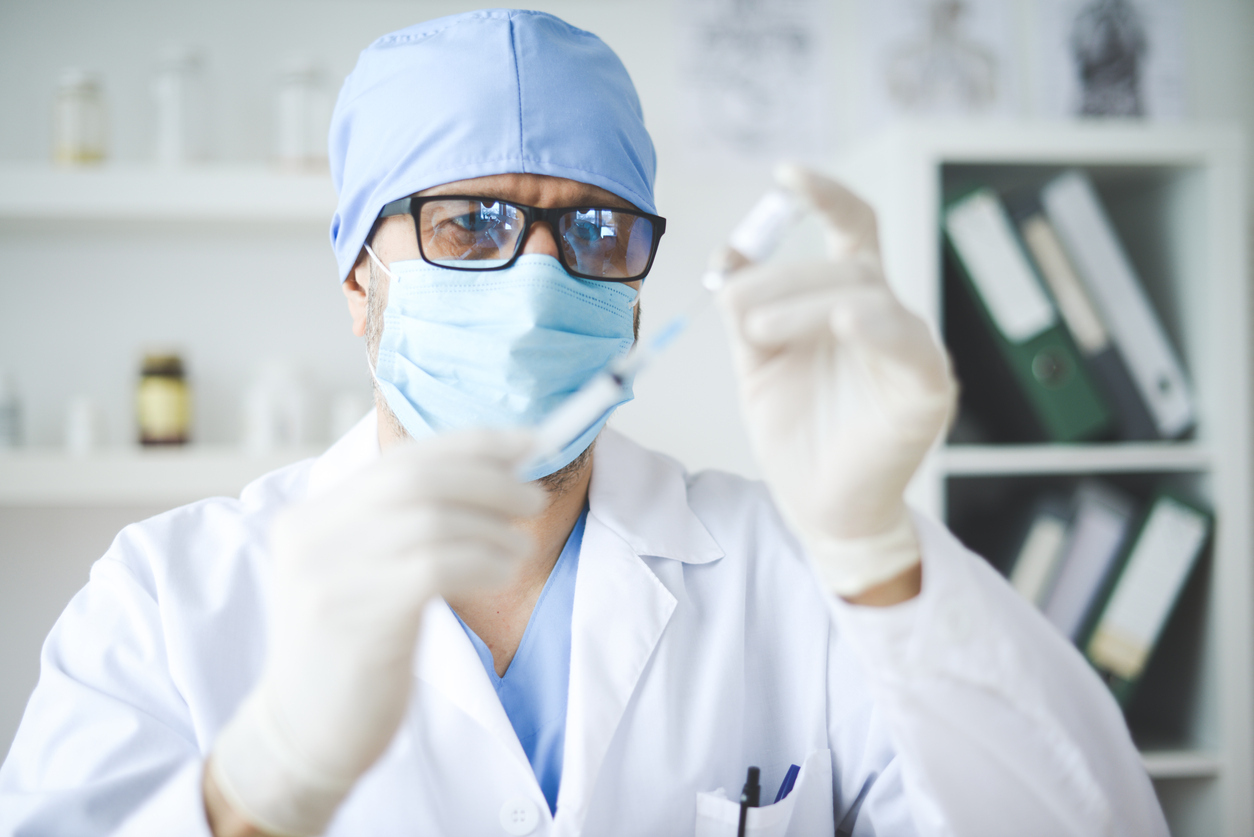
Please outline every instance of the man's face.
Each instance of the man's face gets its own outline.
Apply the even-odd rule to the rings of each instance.
[[[566,206],[596,205],[636,209],[634,205],[599,187],[568,179],[536,174],[501,174],[452,182],[417,192],[417,196],[457,194],[499,198],[516,203],[544,208]],[[343,284],[353,322],[353,331],[358,337],[366,334],[370,308],[380,311],[387,305],[387,282],[378,282],[375,297],[367,302],[367,292],[370,287],[370,263],[363,250],[350,276]],[[372,247],[385,265],[397,261],[421,259],[412,216],[388,216],[379,226],[372,241]],[[547,223],[539,222],[532,226],[522,250],[523,254],[541,254],[558,258],[558,247],[554,232]],[[624,284],[639,289],[641,281],[635,280]],[[373,357],[378,346],[372,345],[368,347]]]
[[[502,174],[451,182],[416,193],[417,196],[457,194],[498,198],[515,203],[543,208],[593,205],[638,209],[634,205],[596,186],[562,178],[531,174]],[[387,304],[389,283],[372,271],[372,263],[363,250],[353,270],[342,285],[353,321],[354,335],[365,336],[371,361],[376,361],[382,329],[382,316]],[[384,264],[421,258],[412,216],[402,215],[385,218],[376,231],[371,246]],[[523,245],[522,253],[558,257],[558,247],[554,232],[546,221],[533,224]],[[592,450],[591,446],[565,468],[541,480],[550,491],[559,491],[585,468]],[[407,438],[407,433],[383,400],[376,398],[382,420],[380,440],[384,445]],[[639,290],[641,279],[623,283]],[[639,323],[639,306],[635,311],[637,331]]]

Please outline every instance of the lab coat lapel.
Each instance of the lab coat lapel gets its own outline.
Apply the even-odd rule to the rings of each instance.
[[[675,607],[676,600],[631,548],[597,518],[588,516],[581,552],[572,620],[571,662],[563,772],[558,801],[555,836],[579,834],[602,762],[637,683]]]
[[[479,657],[466,633],[448,605],[441,599],[435,599],[427,606],[423,621],[416,661],[416,676],[443,693],[475,722],[492,734],[506,751],[523,767],[528,775],[533,775],[530,764]]]
[[[555,823],[555,837],[580,833],[602,764],[636,687],[675,609],[678,601],[641,558],[642,554],[700,564],[723,556],[723,552],[689,507],[683,471],[677,463],[639,447],[608,429],[598,440],[589,495],[589,512],[581,549],[572,620],[571,664],[563,770]]]

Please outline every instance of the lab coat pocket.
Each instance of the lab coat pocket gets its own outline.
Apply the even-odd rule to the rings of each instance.
[[[747,813],[745,834],[752,837],[784,837],[834,833],[832,800],[831,757],[829,749],[810,753],[803,764],[792,791],[780,802],[751,809]],[[721,787],[715,792],[700,792],[697,796],[695,837],[736,837],[739,821],[739,803],[729,798]],[[763,793],[773,800],[775,791],[764,788]]]

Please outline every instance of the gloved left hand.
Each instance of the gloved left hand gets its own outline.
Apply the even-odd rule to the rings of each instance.
[[[784,166],[776,173],[777,181],[819,212],[826,226],[828,259],[815,262],[749,266],[732,275],[718,296],[730,338],[749,435],[769,487],[800,536],[829,589],[841,596],[852,597],[905,571],[919,561],[918,545],[903,498],[908,483],[952,414],[956,390],[947,355],[924,322],[901,305],[883,278],[874,211],[839,183],[795,166]]]

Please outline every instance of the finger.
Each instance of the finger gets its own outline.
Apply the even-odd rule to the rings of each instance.
[[[454,456],[442,456],[411,460],[396,458],[386,467],[374,472],[360,496],[363,502],[395,506],[404,506],[425,502],[445,502],[475,507],[505,515],[527,517],[541,513],[548,503],[548,495],[541,486],[518,482],[512,468],[501,463]]]
[[[947,356],[924,321],[904,308],[892,296],[856,292],[831,310],[830,325],[840,344],[854,348],[880,381],[904,399],[926,396],[924,400],[946,407],[955,389]],[[927,405],[917,402],[920,409]]]
[[[737,273],[717,295],[720,303],[742,316],[754,307],[776,300],[845,285],[868,284],[881,282],[877,266],[862,260],[848,259],[835,262],[806,262],[787,264],[753,266]]]
[[[833,314],[851,294],[859,293],[860,289],[853,287],[837,287],[824,289],[770,302],[753,309],[745,314],[743,332],[746,340],[761,348],[765,348],[812,340],[817,334],[831,334]]]
[[[441,551],[435,562],[436,577],[441,590],[447,594],[501,586],[508,582],[518,567],[518,556],[471,542],[463,542],[449,545]]]
[[[424,543],[433,548],[442,548],[452,542],[477,542],[492,546],[515,557],[524,557],[536,549],[534,536],[511,526],[509,520],[485,514],[473,509],[450,506],[432,508],[430,518],[417,533]]]
[[[804,198],[817,210],[824,223],[829,254],[833,259],[856,253],[873,253],[878,256],[879,249],[876,218],[873,208],[842,184],[831,178],[796,164],[786,163],[778,166],[774,174],[777,183]]]
[[[915,366],[922,360],[929,360],[939,351],[936,342],[924,321],[903,307],[890,293],[876,289],[865,288],[852,291],[830,310],[830,328],[842,343],[858,346],[879,356]]]
[[[395,515],[386,523],[378,527],[385,537],[395,544],[391,554],[404,555],[417,551],[437,551],[452,542],[479,542],[518,556],[529,554],[535,547],[534,537],[511,526],[508,518],[490,514],[468,507],[443,504],[422,507],[404,515]]]
[[[499,462],[511,466],[517,465],[528,455],[532,442],[531,434],[526,430],[474,428],[446,432],[431,438],[397,446],[398,455],[419,458],[430,456],[461,456]]]

